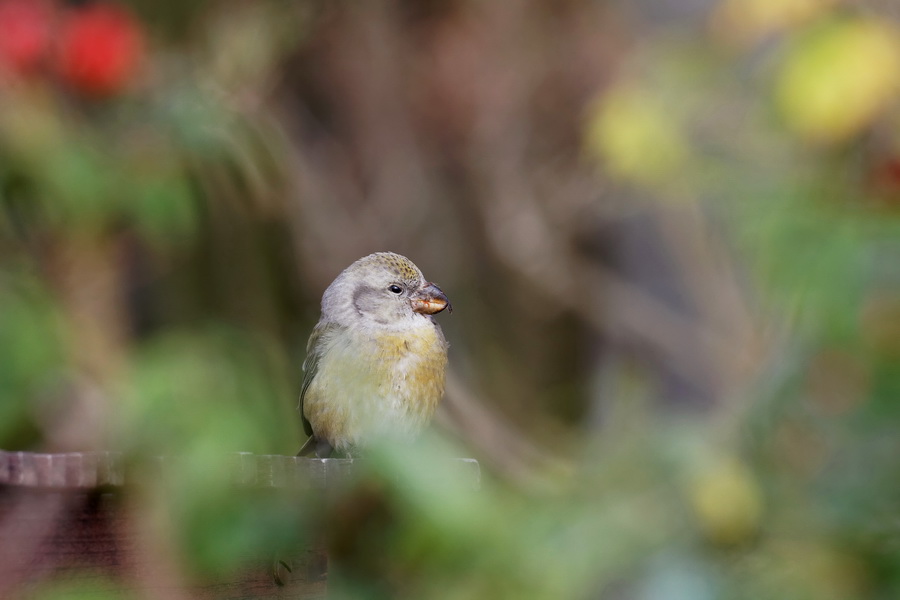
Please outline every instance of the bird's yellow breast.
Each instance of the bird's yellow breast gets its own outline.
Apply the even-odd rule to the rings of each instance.
[[[342,449],[365,444],[382,437],[408,438],[423,428],[431,417],[443,393],[447,358],[447,345],[438,327],[428,320],[420,327],[399,333],[385,332],[376,334],[358,330],[344,330],[323,341],[326,345],[319,362],[317,372],[304,399],[304,413],[318,436],[327,440],[335,448]]]

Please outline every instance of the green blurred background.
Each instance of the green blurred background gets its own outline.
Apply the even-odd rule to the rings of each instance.
[[[295,410],[306,343],[323,289],[350,261],[384,249],[410,256],[452,299],[455,312],[437,317],[451,344],[449,389],[423,453],[386,449],[373,463],[381,482],[378,526],[359,525],[353,552],[333,552],[329,583],[336,598],[893,599],[900,594],[900,10],[891,0],[443,0],[292,0],[102,3],[0,0],[0,449],[51,452],[115,449],[134,459],[165,454],[187,457],[166,492],[142,500],[166,506],[170,547],[185,572],[206,576],[229,570],[249,548],[271,549],[347,521],[342,502],[303,511],[294,503],[234,495],[209,467],[236,451],[293,455],[305,437]],[[432,467],[447,455],[477,457],[485,471],[480,492],[461,491]]]

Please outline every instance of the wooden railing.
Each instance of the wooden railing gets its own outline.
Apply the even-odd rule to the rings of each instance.
[[[151,548],[155,542],[132,521],[122,495],[131,486],[152,484],[155,474],[163,475],[176,458],[157,458],[131,473],[119,453],[109,452],[47,454],[0,451],[0,599],[28,596],[28,590],[44,581],[77,581],[80,590],[139,592],[136,596],[183,598],[226,598],[309,599],[326,597],[328,564],[325,548],[315,546],[298,548],[283,555],[247,556],[239,570],[215,581],[179,585],[177,589],[166,588],[174,579],[163,572],[167,567],[157,559],[160,550]],[[326,491],[350,480],[358,469],[358,459],[311,459],[288,456],[239,453],[227,456],[222,465],[235,486],[295,491]],[[471,459],[459,459],[446,466],[475,490],[480,482],[479,464]],[[281,567],[280,560],[291,569]]]

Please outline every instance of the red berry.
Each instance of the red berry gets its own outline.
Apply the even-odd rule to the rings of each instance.
[[[49,46],[52,21],[52,14],[49,3],[39,0],[1,0],[0,5],[0,66],[19,74],[26,74],[34,71],[39,67],[47,52]]]
[[[88,96],[100,97],[114,94],[122,90],[131,78],[137,68],[143,53],[143,36],[139,25],[130,14],[123,9],[112,4],[98,3],[89,5],[70,14],[63,27],[60,43],[59,70],[61,77],[76,90]]]

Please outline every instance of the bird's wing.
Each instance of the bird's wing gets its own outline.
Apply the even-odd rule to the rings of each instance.
[[[332,323],[319,323],[315,327],[309,339],[307,346],[307,355],[302,366],[304,373],[301,389],[298,409],[301,415],[304,429],[307,435],[313,436],[313,431],[311,426],[304,413],[304,398],[317,372],[320,359],[324,352],[325,346],[324,340],[331,335],[339,326]]]

